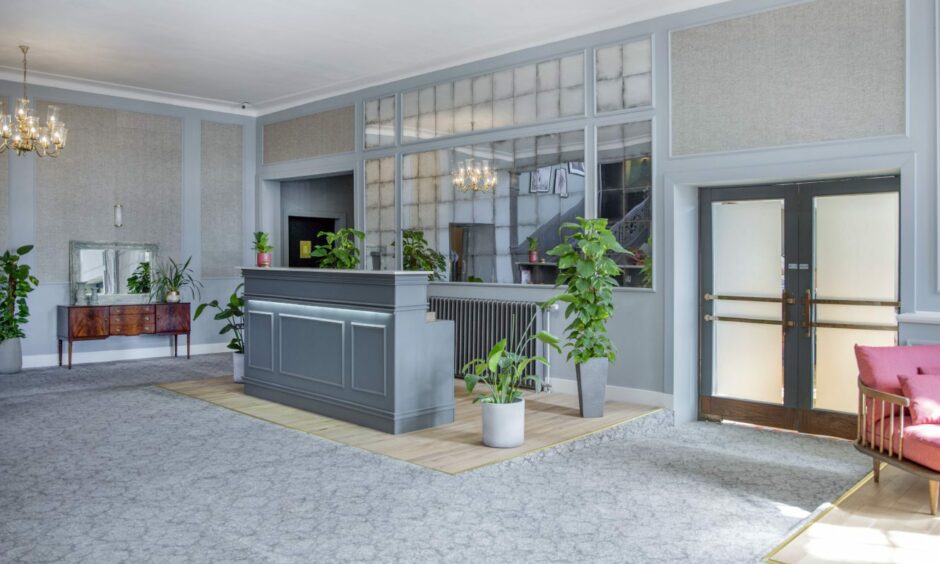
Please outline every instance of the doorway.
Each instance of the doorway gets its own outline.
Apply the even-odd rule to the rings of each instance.
[[[321,232],[334,232],[338,229],[346,227],[354,216],[354,185],[352,172],[299,180],[285,181],[281,183],[280,191],[281,225],[280,251],[281,264],[291,267],[319,267],[319,260],[311,256],[311,252],[316,246],[325,242],[325,238],[317,235]]]
[[[763,186],[707,188],[700,192],[700,310],[701,316],[700,415],[705,418],[730,420],[853,439],[856,433],[857,375],[853,345],[896,345],[899,280],[899,180],[898,176]]]
[[[318,234],[322,232],[335,232],[337,220],[333,218],[296,216],[290,215],[288,219],[288,267],[304,267],[315,268],[319,266],[320,259],[311,256],[312,250],[326,241],[325,237]]]

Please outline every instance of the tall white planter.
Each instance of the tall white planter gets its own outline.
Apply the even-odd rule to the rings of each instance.
[[[245,358],[244,353],[234,352],[232,353],[233,361],[233,378],[234,382],[238,383],[242,382],[244,374]]]
[[[13,338],[0,341],[0,374],[7,374],[20,372],[22,368],[22,357],[21,342],[20,338]]]
[[[522,445],[524,441],[524,435],[525,399],[520,399],[513,403],[506,404],[482,403],[483,442],[486,446],[500,448],[510,448]]]

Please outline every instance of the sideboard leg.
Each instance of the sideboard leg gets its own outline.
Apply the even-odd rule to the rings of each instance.
[[[72,361],[73,343],[71,339],[69,339],[68,342],[68,369],[72,369]]]
[[[187,354],[186,352],[187,359],[190,359],[191,355],[191,332],[187,332],[186,334],[186,338]]]
[[[58,364],[61,368],[63,365],[63,343],[62,339],[58,339]]]
[[[173,335],[173,348],[174,350],[173,355],[174,357],[178,357],[178,335],[174,334],[176,335]]]

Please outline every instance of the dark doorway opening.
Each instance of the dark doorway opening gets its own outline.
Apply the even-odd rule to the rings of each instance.
[[[288,267],[306,267],[315,268],[319,266],[320,259],[309,256],[313,249],[318,245],[325,243],[326,237],[317,234],[324,232],[336,232],[336,218],[288,216]]]

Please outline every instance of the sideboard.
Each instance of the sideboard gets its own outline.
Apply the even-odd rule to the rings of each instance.
[[[190,358],[190,339],[191,331],[189,303],[160,303],[158,304],[144,304],[73,306],[59,306],[57,313],[57,326],[59,365],[63,365],[63,342],[68,341],[68,368],[72,367],[73,342],[78,341],[105,339],[112,336],[163,335],[172,337],[173,356],[178,356],[178,335],[186,335],[187,358]]]

